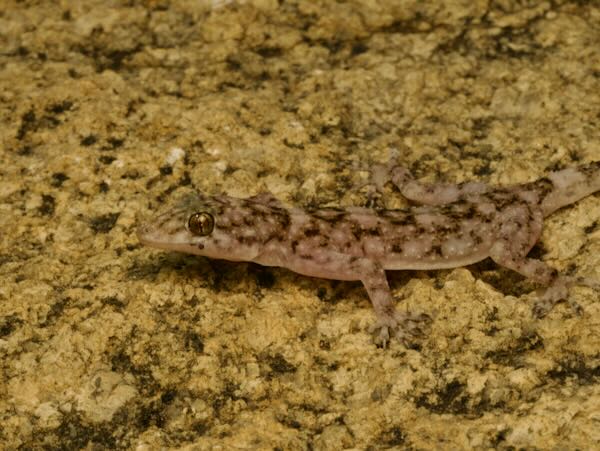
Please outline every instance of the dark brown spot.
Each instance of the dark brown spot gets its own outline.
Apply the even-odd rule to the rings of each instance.
[[[530,187],[534,188],[538,195],[542,199],[547,195],[554,190],[554,185],[552,181],[547,177],[543,177],[529,184],[524,185],[524,188],[528,188]]]
[[[380,215],[388,221],[393,225],[402,226],[412,225],[416,222],[413,214],[405,210],[382,210]]]
[[[108,233],[114,226],[120,214],[121,213],[111,213],[95,217],[90,220],[90,226],[95,233]]]
[[[63,173],[59,172],[60,173],[56,173],[52,174],[52,180],[50,184],[54,187],[61,187],[64,181],[68,180],[69,178],[68,176]]]
[[[304,235],[307,237],[312,237],[318,235],[320,232],[321,231],[317,228],[309,228],[311,229],[307,229],[304,231]]]
[[[288,213],[283,210],[275,216],[277,217],[279,223],[282,228],[286,229],[289,227],[290,223],[290,217]]]
[[[322,247],[327,247],[329,243],[329,239],[326,235],[319,240],[319,246]]]
[[[351,231],[354,236],[357,240],[360,240],[363,233],[363,230],[361,226],[355,223],[353,223],[351,227]]]
[[[446,235],[448,235],[456,233],[460,230],[460,222],[456,220],[449,220],[448,222],[442,225],[442,232]]]
[[[427,252],[426,254],[429,256],[441,256],[442,254],[441,246],[439,245],[433,245]]]
[[[90,146],[96,143],[97,141],[97,139],[95,135],[87,135],[87,136],[81,139],[80,144],[83,146]]]
[[[392,252],[397,253],[402,253],[402,247],[401,245],[397,243],[393,243],[392,246]]]
[[[594,161],[596,162],[592,162],[587,165],[580,166],[576,169],[586,176],[589,177],[596,174],[600,168],[600,161]]]
[[[160,174],[164,176],[169,175],[171,175],[173,172],[172,166],[166,165],[160,168],[159,169]]]
[[[249,245],[257,242],[258,241],[256,238],[256,237],[245,236],[239,235],[241,236],[237,236],[236,238],[240,244],[244,244]]]
[[[347,214],[345,210],[338,208],[325,208],[327,209],[322,209],[310,211],[309,212],[312,216],[316,218],[333,224],[338,222],[345,218]]]
[[[125,140],[120,138],[111,137],[107,139],[107,141],[111,148],[114,149],[118,148],[122,146]]]
[[[42,196],[42,203],[38,210],[42,215],[51,216],[53,215],[55,211],[55,207],[56,203],[54,197],[50,195],[44,194]]]
[[[372,236],[381,236],[381,232],[379,228],[370,228],[366,230],[367,233]]]
[[[483,243],[483,239],[479,234],[474,231],[471,231],[469,235],[474,244],[477,246]]]

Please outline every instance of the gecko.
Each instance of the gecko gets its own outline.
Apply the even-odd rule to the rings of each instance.
[[[542,318],[558,301],[568,300],[568,288],[574,284],[600,289],[600,284],[594,280],[563,275],[543,261],[528,257],[529,252],[541,236],[544,218],[561,208],[600,190],[600,161],[552,172],[533,182],[504,186],[489,185],[481,182],[467,182],[455,184],[419,182],[405,167],[391,163],[374,166],[373,183],[379,192],[390,181],[411,204],[408,208],[390,209],[373,207],[313,208],[288,207],[271,194],[264,192],[248,198],[239,198],[222,195],[188,194],[139,226],[137,236],[142,244],[161,249],[205,256],[210,258],[257,263],[261,265],[283,267],[302,275],[339,280],[358,280],[362,282],[372,303],[377,320],[373,328],[377,342],[386,345],[392,335],[403,341],[420,334],[420,325],[429,317],[398,310],[395,306],[386,275],[385,270],[432,270],[465,266],[487,258],[526,277],[545,289],[533,307],[535,315]]]

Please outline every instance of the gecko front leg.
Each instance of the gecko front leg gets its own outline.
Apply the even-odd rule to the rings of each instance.
[[[370,332],[380,331],[376,338],[376,343],[386,346],[390,338],[390,333],[392,330],[396,338],[406,344],[411,338],[421,335],[421,325],[429,319],[428,315],[420,314],[414,314],[398,311],[394,304],[387,278],[384,270],[379,264],[367,259],[361,259],[357,266],[360,268],[360,279],[366,289],[375,311],[377,320]]]
[[[360,280],[365,288],[370,299],[376,315],[376,324],[370,328],[370,332],[378,332],[375,338],[375,343],[386,346],[392,335],[406,344],[422,334],[421,327],[429,318],[426,314],[412,314],[408,312],[401,312],[396,309],[384,268],[380,263],[367,257],[352,256],[338,252],[315,252],[310,259],[303,257],[301,253],[299,258],[289,258],[289,255],[280,258],[285,258],[290,268],[299,273],[307,275],[342,280]],[[307,249],[302,244],[297,244],[296,250],[302,252]]]

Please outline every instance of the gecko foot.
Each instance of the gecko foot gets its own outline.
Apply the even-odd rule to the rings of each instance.
[[[406,346],[415,340],[423,336],[425,327],[431,322],[431,318],[425,314],[414,314],[403,312],[395,311],[393,316],[379,318],[376,324],[370,327],[370,333],[375,334],[375,343],[385,348],[389,342],[392,336]]]
[[[555,304],[561,301],[567,301],[576,314],[580,315],[583,311],[582,307],[568,296],[568,288],[574,285],[585,286],[600,291],[600,282],[589,278],[573,277],[559,277],[552,285],[547,288],[535,303],[533,309],[533,314],[538,318],[542,318],[553,308]]]

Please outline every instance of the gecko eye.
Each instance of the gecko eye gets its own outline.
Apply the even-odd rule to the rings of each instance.
[[[188,221],[188,227],[191,233],[195,235],[201,236],[205,236],[210,234],[213,230],[214,226],[214,220],[213,216],[208,213],[204,212],[196,213],[192,214]]]

